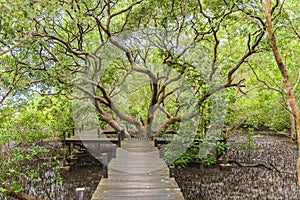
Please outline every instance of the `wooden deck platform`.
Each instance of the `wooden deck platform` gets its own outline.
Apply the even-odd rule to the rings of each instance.
[[[185,200],[174,178],[169,178],[169,170],[165,162],[160,158],[158,149],[153,146],[153,141],[140,139],[125,139],[122,143],[122,148],[118,148],[116,158],[112,159],[108,166],[108,178],[102,178],[91,200]]]
[[[117,131],[103,131],[99,129],[94,129],[90,130],[84,130],[72,135],[68,135],[68,137],[64,136],[62,141],[65,145],[70,147],[72,145],[85,146],[90,143],[99,144],[115,144],[121,147],[121,142],[122,138],[121,134],[116,132]]]

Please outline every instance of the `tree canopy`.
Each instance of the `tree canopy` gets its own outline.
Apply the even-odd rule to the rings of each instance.
[[[64,128],[84,125],[104,127],[106,123],[117,131],[126,131],[128,137],[134,129],[143,137],[162,134],[168,129],[185,132],[193,137],[197,134],[220,132],[224,127],[228,130],[243,128],[257,128],[263,126],[280,131],[291,132],[291,136],[295,141],[300,135],[299,112],[298,108],[300,74],[298,61],[300,38],[299,1],[239,1],[226,0],[220,1],[196,0],[192,1],[116,0],[95,1],[59,0],[47,1],[17,0],[13,1],[3,0],[0,5],[0,144],[4,144],[12,140],[22,140],[31,141],[55,135]],[[183,125],[190,120],[191,127]]]

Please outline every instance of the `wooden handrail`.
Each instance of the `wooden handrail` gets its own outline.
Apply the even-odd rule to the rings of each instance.
[[[121,141],[123,140],[122,137],[122,131],[120,132],[118,132],[114,130],[105,130],[101,131],[100,129],[97,129],[98,137],[103,134],[104,135],[117,135],[118,141],[118,147],[121,147]]]

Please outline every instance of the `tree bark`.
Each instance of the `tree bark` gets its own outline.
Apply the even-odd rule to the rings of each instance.
[[[152,126],[141,126],[137,127],[137,128],[139,132],[139,136],[143,138],[149,137],[151,132],[152,132],[151,127]]]
[[[287,108],[289,113],[290,122],[290,126],[291,140],[293,141],[297,141],[297,135],[296,130],[295,117],[292,111],[291,107],[289,103],[289,101],[287,101],[286,104],[287,104]]]
[[[272,0],[266,0],[266,3],[264,7],[264,5],[262,1],[261,1],[264,13],[266,20],[266,27],[268,34],[269,39],[271,43],[272,51],[278,67],[281,74],[283,78],[283,82],[288,100],[292,112],[295,118],[296,127],[296,131],[298,143],[299,154],[300,156],[300,117],[299,108],[296,101],[294,93],[293,88],[290,81],[287,68],[284,62],[283,61],[280,51],[278,47],[277,42],[275,35],[275,32],[272,25],[271,8],[271,6]],[[297,163],[298,181],[298,185],[300,188],[300,157],[299,155]]]

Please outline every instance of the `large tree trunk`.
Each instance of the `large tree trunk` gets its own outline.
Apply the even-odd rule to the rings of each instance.
[[[137,128],[139,132],[139,136],[143,138],[149,137],[151,133],[151,127],[149,126],[138,126]]]
[[[287,108],[289,112],[290,123],[290,127],[291,139],[293,141],[297,141],[297,135],[296,130],[295,117],[292,111],[291,107],[289,103],[289,101],[285,102],[287,103]]]
[[[111,118],[107,117],[109,118],[104,119],[100,119],[101,121],[105,121],[108,125],[116,131],[120,133],[121,132],[123,132],[125,135],[125,137],[129,138],[131,137],[127,130],[126,129],[125,125],[124,127]]]
[[[266,0],[266,4],[263,8],[265,17],[266,17],[266,27],[271,44],[273,53],[278,67],[280,71],[283,78],[283,81],[288,100],[290,106],[293,114],[295,118],[296,128],[297,126],[296,131],[298,143],[299,154],[300,156],[300,115],[298,106],[295,97],[294,93],[289,77],[286,65],[283,61],[281,54],[277,45],[276,37],[275,36],[275,32],[272,26],[271,7],[271,0]],[[299,155],[297,164],[298,178],[298,185],[300,188],[300,157]],[[263,3],[261,0],[262,4],[263,6]]]

